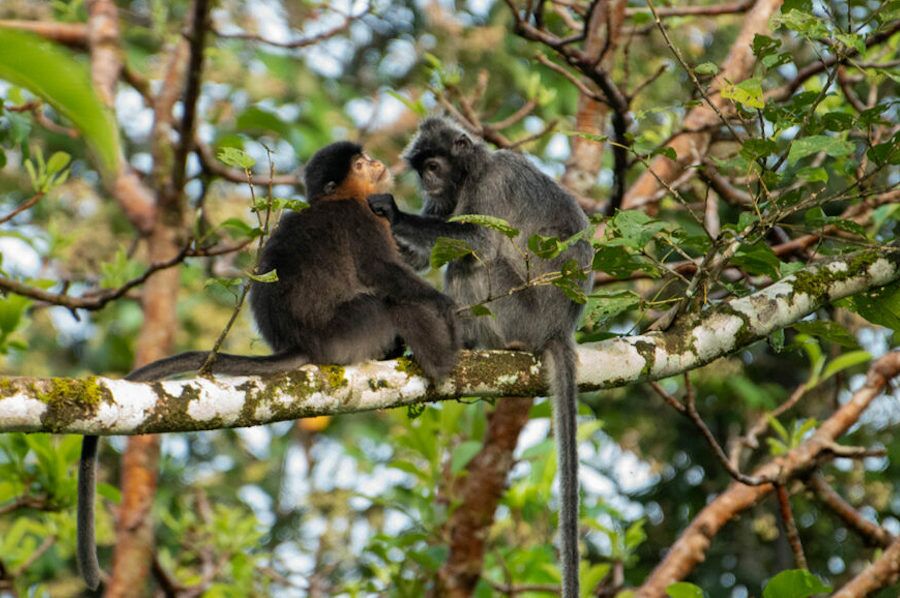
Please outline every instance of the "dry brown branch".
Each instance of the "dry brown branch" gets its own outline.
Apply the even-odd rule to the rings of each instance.
[[[895,540],[894,536],[882,527],[868,520],[841,497],[819,472],[809,477],[805,482],[807,486],[822,503],[827,507],[846,525],[860,536],[867,545],[885,548]]]
[[[0,20],[0,28],[5,28],[31,32],[46,39],[74,47],[83,48],[87,46],[88,28],[84,24],[17,20]]]
[[[650,382],[651,386],[664,401],[690,420],[698,429],[712,450],[716,458],[732,478],[744,484],[755,486],[772,482],[774,478],[745,475],[729,460],[724,451],[696,409],[696,399],[694,390],[686,373],[684,377],[685,385],[685,397],[683,403],[665,390],[656,382]]]
[[[77,129],[61,125],[55,122],[48,117],[43,110],[43,103],[39,100],[32,100],[21,105],[4,107],[5,110],[13,112],[23,112],[27,111],[31,113],[36,122],[49,131],[67,136],[71,138],[76,138],[80,135]]]
[[[725,491],[706,506],[688,526],[669,550],[664,558],[636,591],[636,598],[662,598],[666,595],[665,588],[672,583],[684,579],[703,560],[712,540],[730,520],[756,504],[773,490],[772,485],[750,486],[733,482]],[[889,381],[900,373],[900,351],[894,351],[878,359],[870,368],[865,385],[823,422],[811,437],[785,455],[776,458],[758,468],[753,474],[758,477],[771,476],[784,482],[802,475],[815,466],[827,445],[843,435],[858,419],[875,398],[879,396]],[[895,554],[900,554],[900,547],[896,541],[891,548],[897,547]],[[842,594],[846,597],[864,594]]]
[[[146,282],[154,273],[171,268],[182,262],[189,254],[189,249],[186,245],[181,251],[170,259],[152,264],[139,276],[114,289],[106,289],[78,297],[71,296],[64,293],[54,293],[36,287],[32,287],[18,281],[4,277],[0,277],[0,289],[43,302],[68,308],[71,310],[80,309],[95,311],[103,308],[110,302],[125,296],[130,290]]]
[[[626,2],[619,0],[597,2],[590,12],[590,20],[585,26],[584,53],[595,61],[599,69],[610,70],[619,44],[621,29],[624,18]],[[580,194],[586,194],[594,187],[602,162],[604,143],[580,137],[573,137],[570,142],[572,150],[561,179],[562,185]],[[577,131],[598,136],[605,135],[609,113],[609,105],[598,92],[584,93],[588,85],[584,83],[575,86],[583,93],[579,96],[575,127]],[[575,77],[566,76],[571,82]],[[624,172],[620,178],[624,178]]]
[[[436,596],[458,598],[470,596],[480,578],[487,536],[494,517],[494,513],[505,488],[507,475],[514,463],[513,454],[521,430],[528,421],[528,413],[534,399],[501,399],[489,417],[488,426],[482,448],[466,467],[466,474],[455,479],[446,497],[443,497],[456,506],[442,530],[450,549],[449,557],[438,572],[438,588]]]
[[[45,194],[41,192],[39,192],[17,206],[7,214],[1,217],[0,218],[0,224],[5,223],[12,219],[19,214],[33,207]]]
[[[759,0],[744,19],[742,28],[734,42],[728,55],[722,64],[719,72],[710,85],[708,94],[710,102],[694,107],[685,118],[682,128],[687,131],[701,129],[720,122],[728,108],[728,102],[718,92],[726,82],[737,83],[747,78],[752,72],[755,60],[751,50],[753,36],[769,32],[769,20],[783,0]],[[649,167],[627,191],[621,206],[626,209],[642,207],[656,202],[666,191],[660,180],[677,187],[683,177],[693,176],[695,170],[688,167],[701,161],[707,153],[712,136],[712,132],[684,132],[673,139],[666,145],[675,151],[678,160],[674,161],[662,155],[656,157]]]
[[[119,31],[118,12],[114,3],[110,0],[89,0],[87,4],[88,14],[87,33],[91,56],[91,75],[93,86],[101,100],[107,107],[113,107],[115,98],[116,87],[122,67],[121,51],[119,47]]]

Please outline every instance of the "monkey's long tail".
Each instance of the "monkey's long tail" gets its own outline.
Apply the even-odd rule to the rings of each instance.
[[[571,341],[567,339],[553,339],[545,347],[544,358],[550,367],[550,383],[553,394],[553,416],[556,439],[559,483],[559,540],[563,598],[579,598],[579,535],[578,531],[579,509],[578,459],[577,450],[577,395],[576,372],[577,356]]]
[[[96,479],[97,454],[99,437],[87,435],[83,439],[79,470],[78,483],[77,530],[77,547],[76,554],[78,567],[85,582],[89,589],[96,590],[100,583],[100,569],[96,549],[94,520],[95,514],[94,510]]]
[[[96,473],[99,436],[87,435],[83,437],[78,479],[77,540],[76,556],[78,567],[86,584],[92,590],[99,588],[101,572],[97,554],[95,531]],[[281,372],[307,364],[311,361],[304,355],[294,350],[267,356],[244,356],[219,353],[211,369],[213,373],[229,375],[258,375]],[[197,370],[202,367],[209,355],[207,351],[195,351],[180,354],[153,362],[131,372],[124,379],[131,381],[155,381],[177,374]]]

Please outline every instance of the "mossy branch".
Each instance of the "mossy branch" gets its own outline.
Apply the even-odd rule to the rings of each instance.
[[[547,393],[539,359],[531,354],[507,351],[464,352],[454,373],[435,387],[412,361],[404,359],[347,366],[306,366],[292,372],[265,378],[201,378],[153,383],[137,383],[98,377],[79,379],[0,378],[0,432],[24,431],[105,435],[174,432],[257,425],[288,419],[380,409],[465,397],[533,396]],[[579,346],[579,386],[583,391],[622,386],[638,381],[664,378],[690,370],[733,352],[799,320],[826,303],[900,279],[900,248],[857,252],[814,265],[749,296],[732,299],[700,313],[686,315],[667,331],[619,338]]]

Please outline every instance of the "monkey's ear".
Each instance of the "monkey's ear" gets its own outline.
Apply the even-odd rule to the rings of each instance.
[[[471,147],[472,143],[471,139],[465,133],[461,133],[454,141],[453,146],[455,151],[459,152],[466,150]]]
[[[337,184],[333,181],[329,181],[324,187],[323,191],[323,195],[328,196],[333,194],[337,188]]]

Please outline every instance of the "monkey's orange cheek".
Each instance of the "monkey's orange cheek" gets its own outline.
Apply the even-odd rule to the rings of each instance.
[[[298,425],[302,430],[310,432],[321,432],[327,428],[332,416],[325,415],[309,418],[305,418],[298,421]]]

